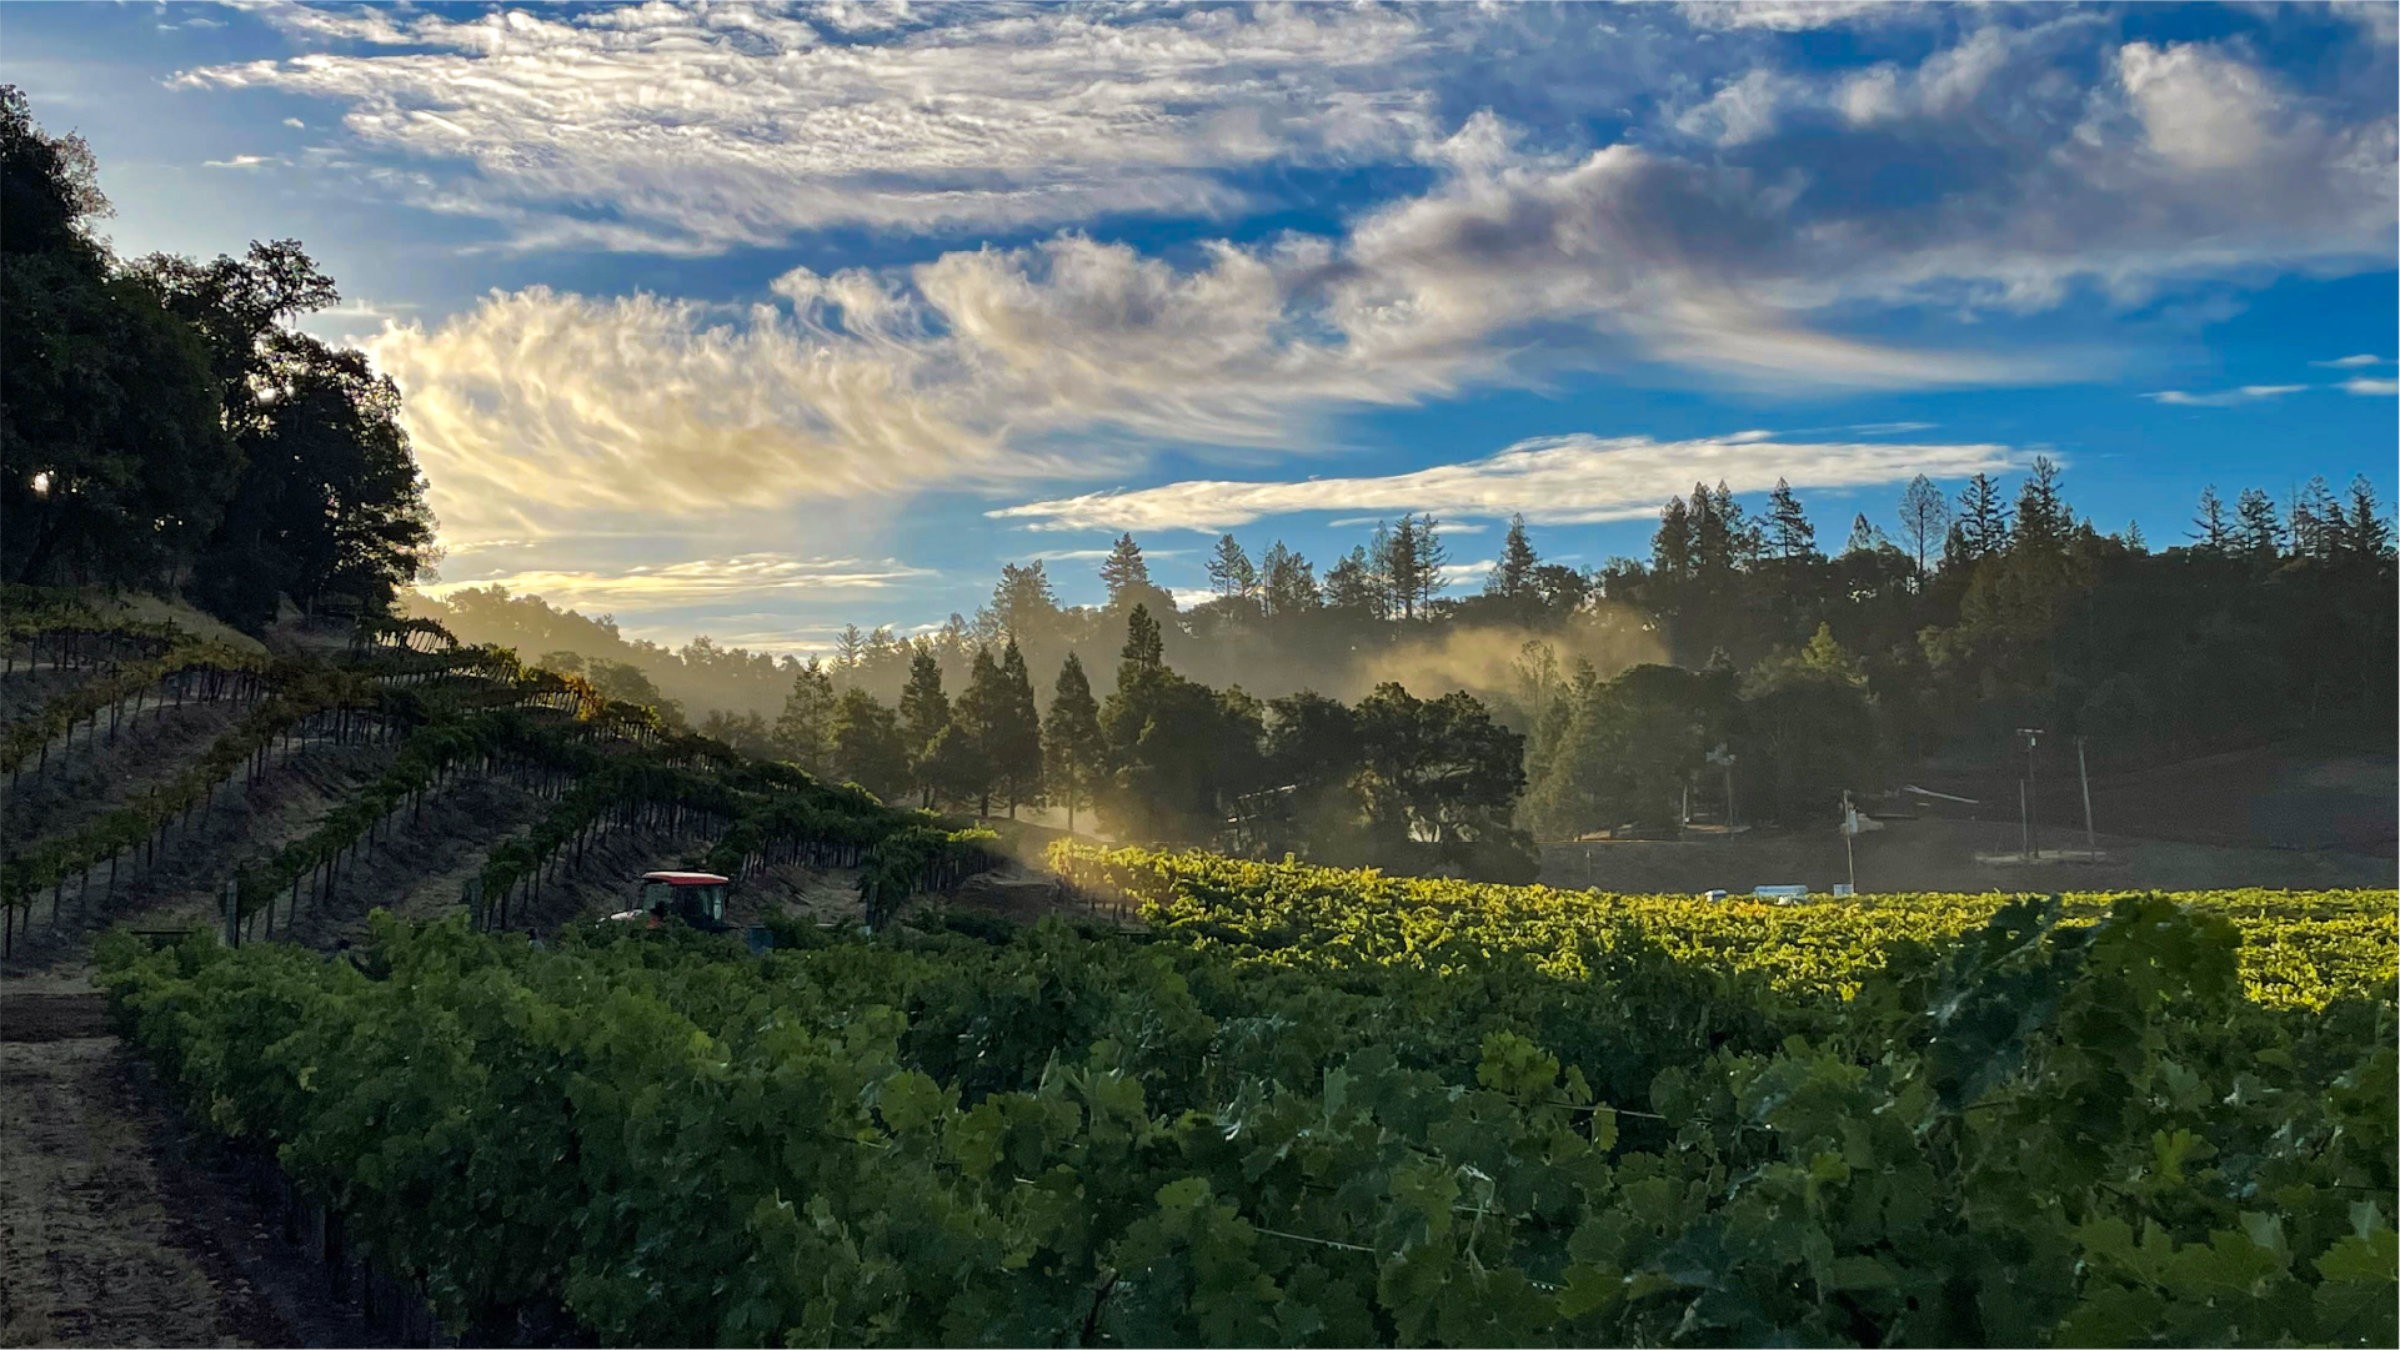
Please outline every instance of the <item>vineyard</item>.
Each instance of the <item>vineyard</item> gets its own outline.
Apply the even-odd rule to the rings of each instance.
[[[186,760],[10,846],[1,888],[20,962],[109,925],[139,925],[171,882],[225,905],[208,931],[175,942],[111,931],[93,946],[94,984],[183,1117],[338,1221],[351,1250],[466,1343],[753,1344],[2391,1344],[2396,1336],[2394,893],[1872,897],[1789,906],[1569,893],[1061,843],[1051,868],[1095,910],[1124,906],[1135,924],[996,923],[927,899],[992,861],[990,836],[665,729],[643,711],[423,625],[371,625],[341,654],[192,669],[173,634],[97,634],[67,606],[13,619],[11,655],[82,675],[10,739],[31,785],[107,758],[202,704],[224,729]],[[737,878],[808,865],[854,877],[859,925],[766,916],[772,950],[690,930],[568,923],[590,868],[663,840]],[[337,927],[391,897],[382,852],[425,848],[436,821],[463,831],[440,909]],[[245,833],[277,782],[313,772],[331,787],[285,829]],[[457,807],[505,791],[509,812],[467,822]]]
[[[2013,897],[1988,894],[1878,894],[1783,905],[1744,899],[1713,901],[1685,896],[1631,896],[1390,876],[1375,872],[1061,843],[1050,850],[1051,865],[1085,892],[1131,900],[1154,927],[1204,947],[1224,947],[1257,959],[1322,969],[1398,963],[1445,973],[1504,952],[1521,953],[1543,970],[1571,979],[1587,973],[1586,950],[1632,936],[1694,965],[1762,979],[1785,994],[1848,996],[1902,944],[1944,946],[1987,924]],[[2301,892],[2252,889],[2177,893],[2173,898],[2186,909],[2227,919],[2240,936],[2239,966],[2249,997],[2268,1006],[2318,1010],[2345,998],[2390,999],[2400,972],[2399,896],[2388,890]],[[2088,924],[2137,894],[2072,893],[2057,898],[2064,923]]]

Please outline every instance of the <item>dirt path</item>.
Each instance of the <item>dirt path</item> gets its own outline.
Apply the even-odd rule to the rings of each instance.
[[[0,994],[0,1198],[0,1345],[365,1345],[365,1328],[311,1280],[268,1231],[263,1213],[199,1150],[107,1026],[98,995],[22,995]]]

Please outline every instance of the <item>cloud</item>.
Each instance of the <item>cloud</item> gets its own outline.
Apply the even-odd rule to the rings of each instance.
[[[500,585],[516,593],[538,593],[558,605],[607,609],[622,607],[639,610],[751,597],[771,593],[818,593],[884,589],[896,583],[935,575],[931,571],[886,560],[877,563],[849,558],[821,559],[771,553],[752,553],[717,559],[698,559],[653,566],[634,566],[611,572],[588,570],[532,570],[433,584],[419,588],[437,597],[464,588]]]
[[[941,174],[982,172],[983,154],[935,150],[969,131],[962,106],[995,118],[990,158],[1018,198],[1080,219],[1101,208],[1073,194],[1239,163],[1320,162],[1339,138],[1311,112],[1250,137],[1234,110],[1281,109],[1319,77],[1378,92],[1358,156],[1415,155],[1430,167],[1423,190],[1362,209],[1337,230],[1196,242],[1163,256],[1081,234],[939,254],[906,267],[786,272],[750,307],[530,289],[494,295],[441,323],[391,326],[367,346],[401,385],[447,538],[555,533],[560,517],[606,511],[691,519],[731,509],[1122,476],[1156,448],[1301,450],[1331,412],[1413,404],[1492,384],[1539,384],[1570,368],[1658,365],[1772,390],[1910,388],[2103,378],[2108,352],[1907,344],[1871,336],[1885,316],[2033,313],[2090,292],[2128,303],[2195,276],[2251,283],[2293,268],[2325,273],[2390,265],[2395,135],[2389,104],[2289,89],[2233,45],[2114,46],[2100,18],[2075,12],[2019,29],[1983,26],[1914,65],[1750,80],[1776,112],[1731,141],[1719,116],[1706,143],[1668,123],[1594,150],[1542,144],[1488,111],[1440,126],[1393,66],[1420,38],[1408,11],[985,12],[949,25],[908,17],[872,42],[834,41],[799,19],[639,9],[447,18],[381,10],[285,19],[315,39],[378,49],[202,73],[201,83],[355,81],[352,131],[418,149],[447,143],[479,167],[456,210],[506,209],[525,230],[612,231],[626,247],[715,248],[833,218],[809,202],[829,192],[851,216],[958,199]],[[834,90],[850,140],[793,146]],[[1099,81],[1057,114],[1006,102],[1051,93],[1075,70]],[[568,198],[619,202],[607,221],[557,214]],[[665,51],[655,97],[623,64]],[[2209,145],[2178,138],[2181,115],[2218,129]],[[1065,197],[1017,188],[1063,172]]]
[[[1857,424],[1852,425],[1847,429],[1855,434],[1869,436],[1902,435],[1935,429],[1938,424],[1920,421],[1894,421],[1888,422]]]
[[[1579,524],[1646,517],[1697,481],[1724,481],[1736,492],[1764,491],[1782,477],[1796,488],[1849,488],[1904,481],[1920,473],[1939,480],[2009,470],[2020,458],[2006,447],[1991,444],[1783,443],[1713,439],[1661,442],[1644,437],[1603,438],[1577,434],[1524,440],[1484,459],[1393,475],[1276,482],[1184,481],[1139,490],[1102,492],[1021,504],[986,512],[993,518],[1031,521],[1036,529],[1170,530],[1224,531],[1268,517],[1324,511],[1430,512],[1441,517],[1501,518],[1520,513],[1534,523]]]
[[[343,126],[368,148],[404,163],[473,166],[473,174],[444,188],[421,182],[415,196],[505,222],[520,245],[700,252],[779,242],[794,232],[843,224],[905,229],[1047,226],[1113,213],[1222,215],[1244,200],[1220,175],[1262,163],[1344,163],[1404,158],[1430,133],[1430,95],[1390,80],[1391,68],[1422,40],[1421,26],[1403,10],[1304,6],[1174,11],[1007,8],[884,12],[875,23],[851,24],[841,12],[645,4],[586,11],[511,9],[472,15],[273,6],[261,11],[305,50],[291,58],[206,66],[180,77],[187,87],[275,90],[344,104]]]
[[[1685,0],[1677,9],[1693,27],[1725,29],[1759,28],[1782,32],[1798,32],[1864,21],[1879,21],[1901,17],[1913,6],[1876,0]]]
[[[2400,393],[2400,380],[2358,377],[2343,382],[2341,387],[2350,394],[2364,396],[2391,396]]]
[[[2312,362],[2311,364],[2319,367],[2348,369],[2373,366],[2385,363],[2385,358],[2370,354],[2355,354],[2332,360]]]
[[[2303,385],[2251,385],[2228,390],[2199,394],[2178,390],[2168,390],[2146,393],[2143,397],[2164,405],[2194,407],[2223,407],[2273,399],[2308,388]]]
[[[269,157],[253,154],[237,154],[222,160],[203,160],[203,167],[229,169],[246,169],[255,168],[280,161]]]

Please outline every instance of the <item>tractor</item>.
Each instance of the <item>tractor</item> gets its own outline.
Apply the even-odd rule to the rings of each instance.
[[[724,916],[729,878],[712,873],[669,871],[652,871],[641,876],[636,907],[607,916],[610,922],[664,922],[672,918],[708,933],[732,931]]]

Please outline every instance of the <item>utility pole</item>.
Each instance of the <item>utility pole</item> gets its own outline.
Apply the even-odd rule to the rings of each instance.
[[[2085,749],[2085,738],[2079,734],[2076,738],[2079,775],[2086,823],[2087,851],[2096,856],[2097,852]]]
[[[2036,775],[2035,749],[2042,731],[2036,728],[2019,728],[2018,733],[2024,740],[2027,756],[2027,772],[2022,808],[2027,857],[2038,861],[2038,826],[2035,818],[2038,812],[2038,783]]]
[[[1857,831],[1857,814],[1852,804],[1850,791],[1845,790],[1843,794],[1843,810],[1842,831],[1845,842],[1845,852],[1850,892],[1855,897],[1856,887],[1854,840]]]

